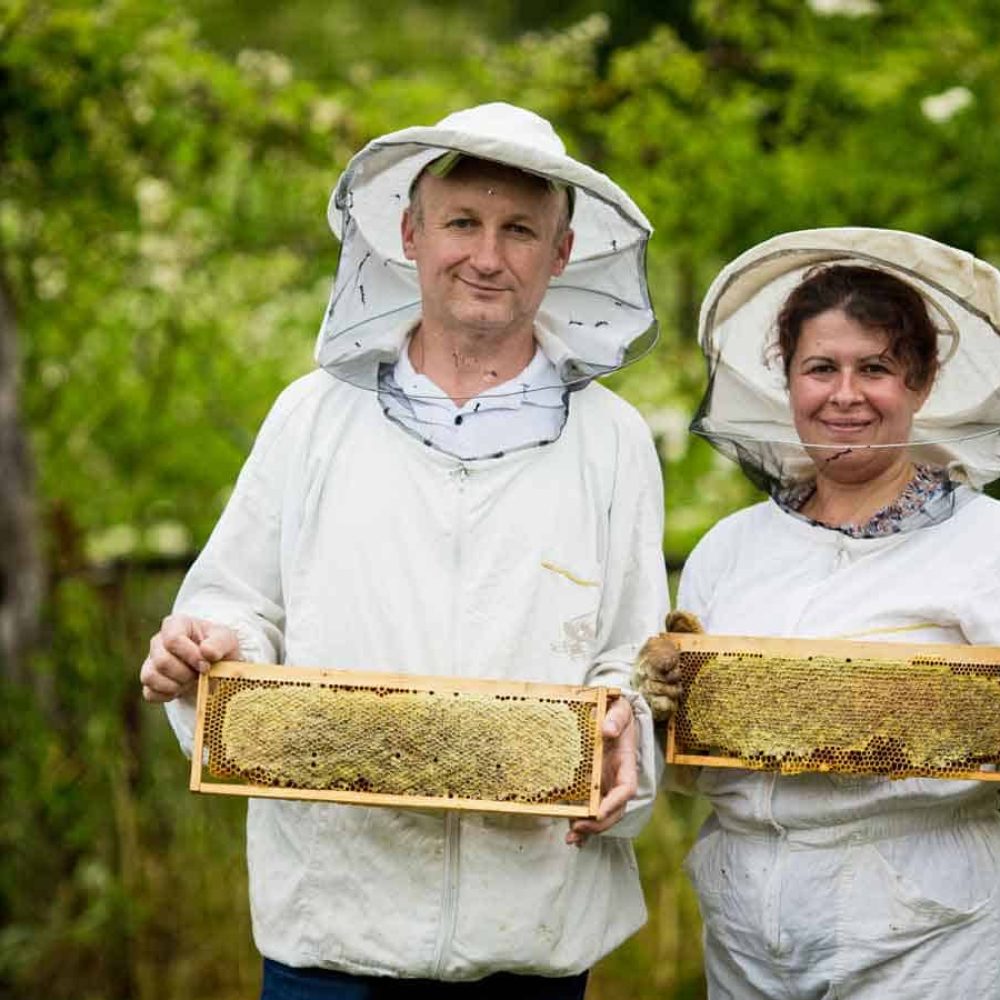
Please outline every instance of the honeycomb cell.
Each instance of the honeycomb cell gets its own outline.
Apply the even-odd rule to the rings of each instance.
[[[515,803],[589,803],[592,791],[596,738],[595,696],[574,699],[445,689],[423,690],[413,687],[216,676],[211,679],[202,722],[209,774],[217,778],[274,788],[340,791]]]
[[[755,652],[711,652],[701,649],[681,652],[684,695],[674,722],[674,754],[726,758],[753,769],[776,769],[786,773],[822,771],[902,777],[918,775],[946,777],[979,770],[983,764],[1000,762],[1000,663],[966,663],[941,659],[877,659],[866,656],[778,656]]]

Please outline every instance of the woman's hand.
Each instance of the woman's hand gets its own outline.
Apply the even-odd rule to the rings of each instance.
[[[702,633],[703,629],[696,616],[688,612],[674,611],[668,615],[665,624],[666,631],[647,640],[640,651],[633,672],[632,687],[642,695],[650,706],[655,722],[665,722],[675,713],[682,692],[680,660],[680,651],[667,633],[674,632]]]

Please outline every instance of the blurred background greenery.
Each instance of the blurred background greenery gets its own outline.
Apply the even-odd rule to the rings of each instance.
[[[0,0],[0,823],[0,996],[52,1000],[233,1000],[255,996],[259,962],[250,944],[242,858],[242,803],[190,798],[185,766],[160,712],[140,702],[136,674],[149,635],[168,608],[181,572],[209,532],[261,419],[280,386],[311,367],[311,349],[338,254],[323,217],[329,190],[350,154],[375,135],[489,99],[510,100],[550,117],[575,153],[622,182],[657,227],[647,263],[663,336],[653,355],[609,381],[643,411],[656,436],[668,487],[667,562],[676,568],[709,524],[755,497],[738,473],[685,433],[704,379],[694,339],[699,299],[718,268],[745,248],[782,230],[849,223],[912,229],[1000,262],[1000,24],[994,0],[578,0],[552,4],[515,0],[174,0]],[[704,812],[695,800],[661,797],[656,817],[638,843],[651,920],[641,933],[596,968],[589,998],[701,998],[698,911],[678,866]]]

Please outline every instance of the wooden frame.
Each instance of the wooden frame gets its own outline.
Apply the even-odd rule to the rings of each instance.
[[[997,679],[997,697],[1000,701],[1000,647],[950,644],[919,644],[861,641],[842,639],[789,639],[741,636],[723,636],[695,633],[670,633],[669,638],[680,648],[682,665],[694,654],[725,654],[760,655],[767,658],[807,659],[813,657],[842,659],[847,663],[855,659],[892,661],[908,661],[916,672],[923,666],[955,665],[986,668],[981,673]],[[678,720],[684,717],[684,694],[677,713],[667,726],[665,757],[667,764],[750,769],[752,765],[742,758],[690,752],[679,743]],[[975,769],[932,773],[926,776],[946,778],[1000,781],[1000,772]],[[833,771],[835,767],[818,765],[797,768],[796,773]],[[1000,746],[997,746],[995,763],[1000,764]],[[685,667],[686,681],[691,670]]]
[[[190,789],[195,792],[254,797],[296,799],[403,808],[445,809],[589,818],[595,817],[600,804],[603,751],[601,728],[609,704],[621,695],[616,688],[559,685],[520,681],[501,681],[252,664],[232,661],[215,664],[198,679],[196,721],[190,771]],[[436,796],[406,795],[336,789],[297,788],[215,778],[208,770],[205,727],[210,691],[214,681],[224,679],[281,682],[342,688],[389,689],[444,695],[464,693],[500,696],[506,699],[557,701],[592,706],[593,740],[589,769],[589,798],[583,803],[518,801]]]

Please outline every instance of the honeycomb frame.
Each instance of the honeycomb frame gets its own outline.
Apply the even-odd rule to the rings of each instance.
[[[266,665],[231,661],[216,664],[199,677],[190,781],[191,791],[214,794],[327,801],[355,804],[594,818],[600,804],[603,745],[600,733],[608,706],[621,692],[608,688]],[[459,734],[453,740],[437,736],[438,755],[430,759],[425,732]],[[552,762],[548,771],[538,763],[539,739]],[[361,732],[369,753],[358,752],[351,736]],[[521,738],[517,725],[531,726],[532,738]],[[470,736],[474,745],[489,748],[476,754],[467,752]],[[399,790],[400,775],[411,775],[406,790]],[[279,727],[272,717],[283,710],[287,717]]]
[[[1000,647],[813,639],[785,639],[681,633],[668,634],[680,650],[683,695],[667,729],[666,760],[669,764],[779,771],[784,774],[827,772],[894,778],[925,777],[998,781],[1000,772],[988,769],[1000,763]]]

